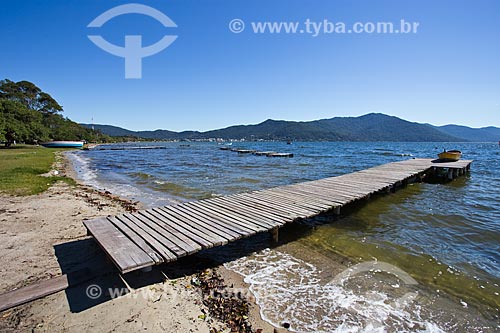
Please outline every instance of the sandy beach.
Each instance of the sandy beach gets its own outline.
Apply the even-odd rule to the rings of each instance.
[[[192,259],[182,261],[176,264],[160,266],[149,273],[130,273],[122,277],[107,259],[91,237],[87,236],[82,220],[138,209],[140,204],[118,198],[109,193],[102,193],[82,184],[71,186],[64,183],[58,183],[42,194],[24,197],[0,195],[0,292],[3,293],[65,274],[85,275],[84,283],[76,283],[66,290],[0,313],[0,331],[5,332],[103,331],[107,332],[156,331],[179,332],[214,332],[231,331],[226,324],[212,317],[203,302],[203,295],[194,282],[197,273],[213,268],[223,277],[226,285],[244,290],[246,286],[239,275],[224,268]],[[248,321],[255,332],[272,332],[276,329],[260,319],[258,306],[250,301]],[[73,177],[73,172],[68,160],[61,155],[53,169],[58,173]],[[100,286],[104,296],[96,300],[89,299],[86,295],[88,288],[94,285]],[[125,290],[122,296],[111,295],[105,290]]]

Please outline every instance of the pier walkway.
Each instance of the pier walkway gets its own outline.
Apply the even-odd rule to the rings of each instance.
[[[344,175],[263,190],[195,201],[160,207],[119,215],[84,221],[85,227],[122,273],[147,268],[154,265],[171,262],[204,249],[220,246],[244,237],[248,237],[261,232],[272,232],[276,237],[278,228],[297,220],[311,217],[330,211],[338,215],[343,206],[368,197],[373,193],[393,191],[397,187],[420,180],[426,175],[437,171],[452,179],[464,174],[470,169],[471,160],[462,160],[457,162],[437,163],[430,159],[411,159],[405,161],[390,163]]]

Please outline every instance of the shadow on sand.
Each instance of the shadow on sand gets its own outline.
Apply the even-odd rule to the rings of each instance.
[[[264,249],[273,246],[269,233],[263,233],[218,247],[204,250],[193,255],[181,258],[178,261],[153,267],[152,271],[148,272],[137,271],[125,274],[121,274],[103,252],[95,241],[91,238],[55,245],[54,249],[63,274],[68,276],[69,287],[65,291],[71,312],[80,312],[112,299],[117,295],[111,296],[110,290],[114,291],[123,296],[130,292],[130,288],[135,289],[177,278],[188,276],[207,269],[216,267],[225,263]],[[280,232],[280,242],[274,245],[283,244],[297,239],[312,228],[302,224],[292,224],[283,228]]]
[[[54,249],[63,274],[68,276],[69,287],[65,291],[71,312],[80,312],[113,299],[116,295],[110,295],[114,291],[118,291],[119,296],[125,296],[131,289],[136,289],[173,279],[191,275],[207,269],[213,268],[261,250],[295,241],[311,232],[316,225],[330,223],[338,218],[330,214],[323,214],[311,219],[289,224],[280,229],[280,238],[278,243],[273,242],[269,233],[262,233],[218,247],[204,250],[171,263],[156,266],[149,272],[137,271],[125,274],[121,274],[91,237],[81,240],[55,245]]]

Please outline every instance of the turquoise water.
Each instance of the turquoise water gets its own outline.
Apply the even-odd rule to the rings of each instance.
[[[257,254],[228,265],[245,276],[261,305],[263,316],[276,325],[283,321],[293,322],[292,329],[305,332],[326,331],[498,331],[500,299],[500,148],[494,143],[317,143],[247,142],[231,144],[235,148],[294,153],[294,158],[271,158],[220,150],[216,143],[163,143],[142,143],[106,146],[99,146],[101,150],[77,152],[74,157],[80,176],[93,185],[123,195],[142,200],[151,206],[260,189],[344,174],[385,163],[417,157],[432,158],[444,148],[462,150],[464,158],[474,160],[470,175],[446,184],[414,184],[393,194],[377,198],[337,220],[326,221],[308,231],[287,247],[269,250],[265,255]],[[308,259],[316,256],[330,258],[348,258],[349,265],[375,260],[392,264],[407,272],[418,284],[418,296],[414,307],[399,308],[388,306],[388,299],[402,291],[399,283],[393,291],[380,287],[379,300],[365,297],[378,278],[371,276],[341,288],[317,281],[329,265]],[[270,279],[276,282],[274,292],[257,287]],[[288,291],[278,298],[270,297],[277,290]],[[163,149],[127,149],[141,146],[158,147]],[[298,294],[305,303],[299,305],[295,300]],[[312,305],[313,314],[303,310]],[[392,278],[385,276],[382,280],[387,282]]]

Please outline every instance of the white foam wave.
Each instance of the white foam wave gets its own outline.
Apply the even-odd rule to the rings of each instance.
[[[385,291],[373,290],[360,290],[344,284],[327,283],[320,278],[322,272],[315,266],[287,254],[268,249],[259,253],[225,264],[226,268],[230,269],[244,276],[244,281],[250,285],[250,289],[260,307],[262,318],[277,327],[281,327],[284,322],[289,322],[291,331],[300,332],[383,332],[390,330],[420,332],[444,332],[437,324],[421,318],[420,307],[416,304],[403,304],[396,302],[394,297]]]
[[[98,170],[92,168],[92,161],[82,153],[78,152],[70,152],[67,156],[71,159],[77,178],[86,184],[102,191],[109,191],[112,193],[121,197],[136,201],[140,201],[147,207],[153,207],[178,203],[178,201],[173,198],[156,193],[158,192],[147,191],[147,189],[142,189],[130,184],[130,180],[125,178],[121,175],[114,173],[112,175],[107,175],[107,177],[112,177],[112,179],[108,179],[98,172]]]
[[[83,182],[92,186],[98,186],[97,179],[97,172],[91,168],[91,162],[88,158],[77,152],[68,152],[67,155],[71,161],[77,176],[77,178]]]

